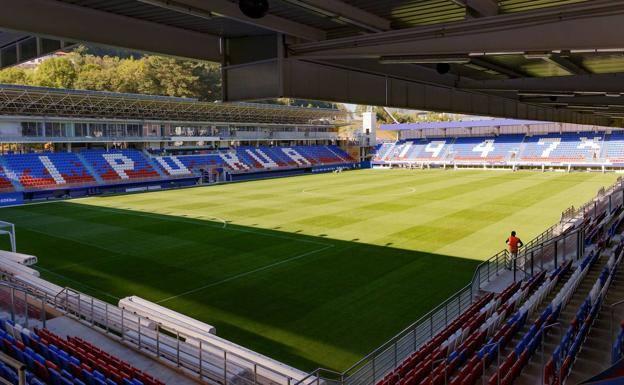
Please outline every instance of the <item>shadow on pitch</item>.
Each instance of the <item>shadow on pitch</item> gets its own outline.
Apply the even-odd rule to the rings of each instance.
[[[229,224],[224,228],[222,222],[84,205],[70,202],[56,203],[2,210],[2,219],[16,223],[20,250],[38,255],[45,278],[72,287],[113,303],[116,297],[138,295],[217,326],[218,335],[305,370],[321,367],[342,370],[398,332],[466,284],[479,261],[391,247],[392,243],[380,246]]]

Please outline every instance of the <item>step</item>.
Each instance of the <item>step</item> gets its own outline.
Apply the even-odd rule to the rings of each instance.
[[[601,256],[589,270],[562,311],[559,317],[561,328],[557,327],[550,331],[544,340],[543,349],[543,361],[542,358],[542,349],[538,348],[514,383],[514,384],[527,385],[540,384],[543,380],[543,366],[551,357],[553,352],[560,342],[570,323],[574,318],[579,307],[582,303],[595,283],[608,259]]]
[[[507,356],[515,347],[522,335],[528,331],[534,320],[550,303],[555,297],[558,292],[568,280],[572,274],[569,270],[561,277],[559,281],[552,290],[537,307],[533,315],[534,317],[531,322],[526,322],[522,329],[514,335],[510,341],[501,352],[501,360],[507,357]],[[496,362],[493,362],[486,370],[486,379],[489,379],[497,370]],[[547,340],[545,346],[549,345]],[[482,383],[477,381],[477,384]],[[483,381],[482,377],[480,381]]]
[[[621,278],[622,274],[616,274],[610,286],[602,306],[590,330],[582,347],[578,354],[567,383],[573,384],[578,383],[599,373],[608,368],[611,364],[611,349],[616,335],[620,328],[620,323],[624,318],[624,308],[621,306],[613,310],[613,320],[610,307],[608,305],[616,302],[624,298],[624,286],[621,282]]]
[[[575,292],[559,317],[559,322],[561,322],[561,328],[555,327],[549,331],[542,344],[531,358],[514,384],[522,384],[533,385],[542,383],[542,349],[544,363],[549,360],[554,350],[558,345],[570,322],[576,313],[577,309],[591,289],[607,259],[601,257],[596,262],[589,270],[586,275],[577,287]],[[554,298],[569,279],[573,272],[571,271],[565,274],[555,287],[538,307],[524,326],[520,332],[516,333],[501,354],[501,360],[506,357],[529,329],[535,320]],[[497,365],[495,363],[486,370],[486,381],[497,372]],[[475,384],[480,384],[485,379],[479,378]]]

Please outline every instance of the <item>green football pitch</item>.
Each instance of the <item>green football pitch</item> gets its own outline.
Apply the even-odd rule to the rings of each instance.
[[[615,174],[422,170],[364,170],[334,174],[313,175],[177,190],[92,198],[1,209],[0,219],[16,223],[18,251],[37,255],[42,276],[63,286],[69,286],[113,303],[123,296],[138,295],[214,325],[221,336],[305,370],[323,367],[342,371],[469,282],[478,263],[503,248],[507,233],[514,228],[525,242],[558,220],[563,209],[589,200],[601,186],[610,185],[617,179]]]

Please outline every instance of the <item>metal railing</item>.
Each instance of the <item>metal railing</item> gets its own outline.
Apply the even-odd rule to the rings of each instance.
[[[376,383],[414,352],[447,326],[473,303],[480,290],[504,272],[512,272],[514,280],[531,275],[538,271],[555,267],[571,259],[580,259],[584,249],[585,227],[576,225],[588,217],[597,217],[601,212],[611,211],[615,208],[624,205],[624,195],[623,182],[620,177],[617,182],[608,188],[600,190],[595,198],[578,208],[570,208],[562,213],[561,220],[528,242],[519,251],[517,258],[512,259],[508,251],[503,250],[477,266],[472,281],[449,298],[359,361],[339,376],[340,383],[350,385],[372,385]],[[311,373],[310,376],[321,376],[328,371],[320,369]],[[317,381],[325,380],[322,376]],[[335,379],[329,381],[339,381]]]
[[[291,385],[300,381],[300,377],[294,378],[274,369],[260,364],[240,354],[216,345],[206,340],[171,329],[164,330],[154,321],[69,288],[64,288],[54,295],[50,295],[21,278],[5,277],[11,281],[0,281],[0,306],[6,310],[11,320],[25,327],[46,327],[47,311],[56,312],[72,318],[170,366],[180,368],[204,381],[226,385]]]
[[[1,362],[10,367],[13,368],[16,374],[17,384],[4,378],[5,377],[0,377],[0,383],[6,385],[26,385],[26,365],[23,363],[9,356],[2,352],[0,352],[0,362]]]

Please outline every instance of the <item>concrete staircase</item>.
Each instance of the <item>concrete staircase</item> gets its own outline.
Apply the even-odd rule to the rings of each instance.
[[[574,317],[576,312],[596,281],[608,259],[606,256],[601,256],[589,270],[584,278],[579,284],[575,292],[559,317],[560,326],[555,326],[549,329],[548,334],[543,343],[543,356],[542,347],[538,347],[535,353],[529,360],[514,384],[521,385],[538,385],[543,383],[543,367],[550,358],[554,350],[558,345],[570,322]],[[570,270],[563,275],[555,287],[538,307],[523,327],[512,339],[501,352],[500,362],[503,361],[530,328],[535,320],[550,303],[573,273],[576,266],[572,266]],[[489,379],[497,372],[497,363],[495,360],[486,371],[486,378],[479,378],[475,384],[488,383]],[[501,373],[502,377],[507,373]]]
[[[624,305],[618,307],[614,310],[612,323],[613,329],[611,334],[611,311],[609,305],[624,299],[624,273],[620,272],[621,266],[620,266],[613,279],[598,315],[592,326],[572,368],[571,374],[566,381],[566,384],[577,384],[601,372],[609,367],[611,362],[611,347],[620,328],[620,323],[624,318]]]
[[[148,163],[159,175],[162,178],[166,178],[168,177],[164,172],[162,168],[152,157],[147,150],[143,150],[142,152]]]
[[[342,161],[346,163],[347,162],[349,162],[339,154],[333,150],[330,146],[325,146],[325,148],[335,155]]]
[[[543,367],[550,358],[555,348],[558,346],[570,323],[573,319],[578,309],[589,293],[599,276],[608,259],[607,255],[601,255],[600,257],[588,271],[585,277],[579,284],[575,292],[566,306],[562,311],[558,321],[561,325],[560,332],[558,326],[554,327],[548,332],[548,336],[544,339],[543,352],[543,364],[542,361],[542,353],[541,348],[538,348],[522,371],[521,374],[514,383],[520,385],[534,385],[543,383]]]
[[[15,173],[11,171],[9,167],[8,168],[1,156],[0,159],[0,165],[3,169],[7,177],[13,186],[14,190],[17,192],[21,192],[25,190],[23,186],[20,182],[19,179]]]
[[[573,267],[563,274],[558,282],[549,294],[544,299],[533,314],[531,318],[527,320],[527,321],[523,327],[512,339],[501,352],[500,361],[502,362],[515,347],[523,335],[527,332],[534,321],[550,303],[555,297],[559,291],[569,279],[572,274],[574,267]],[[497,362],[493,361],[487,369],[485,381],[487,382],[497,371]],[[476,384],[483,384],[483,377],[476,382]],[[501,373],[501,380],[502,382],[502,377],[507,373]]]
[[[98,184],[104,184],[104,180],[101,177],[95,170],[82,154],[76,151],[76,155],[78,158],[82,163],[86,169],[94,178]]]

